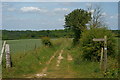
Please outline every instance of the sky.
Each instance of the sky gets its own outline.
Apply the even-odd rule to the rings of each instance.
[[[104,22],[105,22],[109,29],[115,30],[118,29],[118,3],[116,2],[2,2],[2,29],[13,30],[49,30],[60,29],[64,29],[64,25],[63,27],[65,21],[64,20],[64,16],[68,14],[74,10],[77,9],[82,9],[87,10],[87,8],[91,5],[99,5],[102,9],[102,14],[105,18]]]

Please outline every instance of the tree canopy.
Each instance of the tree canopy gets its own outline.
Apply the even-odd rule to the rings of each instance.
[[[65,16],[65,28],[72,29],[74,33],[74,37],[73,41],[74,45],[78,44],[80,37],[81,32],[85,29],[87,28],[86,25],[91,19],[91,13],[89,13],[89,12],[82,9],[76,9],[70,13],[69,14]]]

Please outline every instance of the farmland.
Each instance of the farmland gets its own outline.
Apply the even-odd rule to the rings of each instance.
[[[7,40],[7,43],[10,44],[11,48],[11,53],[26,53],[24,52],[35,50],[33,49],[37,48],[41,46],[41,40],[39,39],[25,39],[21,40]]]
[[[106,6],[97,5],[97,3],[91,4],[90,2],[89,7],[83,8],[87,5],[83,3],[81,4],[83,5],[74,3],[71,7],[66,5],[60,4],[63,6],[57,6],[56,2],[47,6],[44,3],[40,4],[39,2],[36,6],[36,3],[27,3],[20,5],[16,5],[20,3],[15,3],[16,7],[15,10],[7,8],[6,7],[3,13],[8,13],[2,16],[7,19],[4,19],[3,25],[2,33],[2,40],[5,41],[2,47],[0,58],[1,63],[2,67],[2,77],[5,78],[61,78],[98,78],[118,78],[119,76],[120,70],[118,62],[119,51],[119,47],[120,43],[118,42],[120,39],[120,30],[116,30],[118,29],[116,25],[117,19],[113,19],[114,14],[110,12],[118,13],[110,9],[112,11],[106,12],[111,5],[112,4],[102,4]],[[17,13],[17,17],[14,13],[13,12]],[[42,7],[42,5],[45,6],[47,7]],[[84,7],[80,7],[84,5]],[[107,12],[107,17],[106,15]]]
[[[5,57],[4,55],[3,66],[3,78],[38,78],[42,77],[49,78],[101,78],[105,76],[100,72],[99,66],[99,62],[97,62],[83,61],[81,58],[80,64],[77,64],[75,63],[76,57],[82,53],[79,46],[75,48],[71,48],[72,40],[68,38],[57,38],[59,39],[51,40],[54,46],[52,47],[46,47],[41,44],[41,40],[39,39],[13,40],[9,40],[6,42],[10,44],[12,63],[12,67],[7,69],[5,67]],[[114,65],[116,64],[116,60],[111,58],[107,61],[109,62],[109,66]],[[58,58],[60,54],[62,55],[63,59],[62,58],[60,62],[58,67],[57,65],[58,63]],[[110,74],[106,77],[116,77],[116,75],[112,76]],[[68,57],[68,56],[70,55],[72,59],[70,61]],[[108,67],[114,69],[115,69],[116,73],[117,71],[118,70],[112,67]],[[43,71],[46,74],[44,75],[43,76]],[[52,56],[53,56],[52,60],[51,58]],[[51,59],[51,61],[49,60]],[[47,64],[48,63],[50,64]]]

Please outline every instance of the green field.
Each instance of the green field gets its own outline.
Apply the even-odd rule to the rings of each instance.
[[[10,44],[10,49],[11,53],[26,53],[24,52],[35,50],[33,49],[37,48],[41,46],[41,40],[39,39],[27,39],[23,40],[7,40],[7,43]]]
[[[3,65],[3,78],[34,78],[34,77],[38,78],[42,76],[36,76],[36,74],[38,74],[40,75],[43,71],[45,68],[46,70],[44,73],[47,75],[41,77],[50,78],[103,78],[104,76],[105,75],[101,72],[100,71],[99,66],[99,62],[97,62],[83,61],[81,58],[81,63],[79,64],[77,64],[73,61],[75,61],[77,56],[81,54],[81,52],[79,48],[79,46],[75,48],[71,48],[72,40],[68,38],[58,38],[60,39],[51,40],[53,44],[53,47],[46,47],[41,44],[41,40],[39,39],[18,40],[9,40],[6,42],[10,44],[11,54],[12,63],[12,67],[7,69],[5,67],[5,56],[4,54]],[[111,59],[108,59],[108,67],[110,70],[115,69],[116,72],[118,70],[112,67],[110,67],[115,65],[117,60],[113,59],[109,58]],[[63,58],[61,61],[59,65],[60,66],[56,66],[58,63],[58,57],[61,53]],[[112,78],[117,76],[115,75],[111,76],[111,75],[113,72],[112,71],[105,77],[109,77]],[[70,55],[72,56],[72,60],[68,60],[68,55]],[[53,56],[54,54],[54,56],[50,63],[48,65],[47,63],[51,60],[49,59]],[[117,45],[116,48],[118,48]],[[62,51],[64,52],[61,52]]]

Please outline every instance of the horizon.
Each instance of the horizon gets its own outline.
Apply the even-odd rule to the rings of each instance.
[[[0,29],[1,32],[1,30],[4,31],[2,30],[11,31],[46,31],[48,30],[10,30],[4,29]],[[53,30],[53,31],[56,30],[66,30],[64,29],[54,29],[48,31],[52,31]],[[107,29],[110,30],[112,29]],[[116,29],[119,30],[120,30],[120,29]]]

